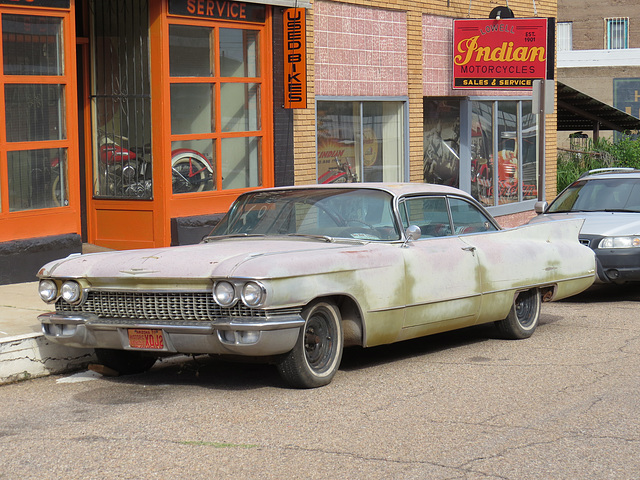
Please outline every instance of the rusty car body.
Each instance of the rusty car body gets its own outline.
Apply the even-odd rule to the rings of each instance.
[[[282,377],[292,386],[306,388],[329,384],[338,369],[344,346],[371,347],[493,321],[506,338],[528,338],[538,325],[541,302],[561,299],[587,289],[595,279],[594,252],[578,242],[579,220],[532,225],[505,230],[469,195],[451,187],[423,184],[337,184],[265,189],[242,194],[210,235],[197,245],[76,255],[46,264],[39,272],[41,297],[56,309],[39,317],[44,335],[53,342],[75,347],[93,347],[102,363],[122,373],[140,372],[150,368],[159,356],[179,353],[253,357],[275,362]]]

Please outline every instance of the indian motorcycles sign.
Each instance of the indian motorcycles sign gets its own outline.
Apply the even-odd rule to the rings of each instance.
[[[555,44],[555,18],[529,18],[525,19],[468,19],[454,20],[453,61],[453,88],[488,89],[531,89],[535,79],[553,79]]]

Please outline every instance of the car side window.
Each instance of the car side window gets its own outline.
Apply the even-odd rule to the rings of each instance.
[[[434,196],[432,197],[418,197],[406,199],[405,204],[405,211],[406,219],[403,217],[403,222],[420,227],[422,233],[420,238],[427,238],[451,235],[451,224],[448,211],[446,198],[443,196]]]
[[[456,235],[481,232],[496,231],[497,229],[489,219],[476,206],[465,200],[460,198],[449,198],[449,202],[454,229]]]

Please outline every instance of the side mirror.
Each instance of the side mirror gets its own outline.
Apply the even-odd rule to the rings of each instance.
[[[406,240],[405,241],[402,247],[406,247],[409,242],[412,241],[419,239],[421,236],[421,228],[416,225],[410,225],[405,231]]]
[[[544,213],[548,206],[548,203],[545,201],[539,201],[535,203],[534,208],[535,213],[540,214]]]

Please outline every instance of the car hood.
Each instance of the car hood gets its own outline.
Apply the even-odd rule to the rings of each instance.
[[[363,257],[380,261],[379,248],[393,248],[392,245],[361,242],[341,242],[329,243],[318,239],[228,238],[195,245],[137,250],[113,251],[81,255],[77,254],[51,262],[42,267],[38,274],[40,278],[50,276],[73,278],[131,279],[174,278],[194,281],[216,277],[245,276],[255,278],[262,278],[303,273],[308,275],[320,272],[339,271],[366,267],[366,261],[362,261]]]
[[[574,218],[580,218],[584,219],[584,223],[580,233],[586,235],[616,236],[621,235],[635,235],[640,234],[640,213],[612,212],[577,212],[575,213],[565,213],[543,214],[532,219],[529,223],[536,223],[544,221],[556,220]]]

